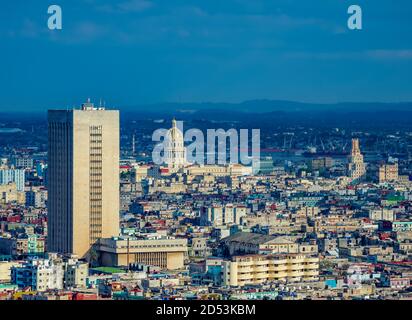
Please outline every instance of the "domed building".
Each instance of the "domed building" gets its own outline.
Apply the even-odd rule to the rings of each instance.
[[[176,168],[184,166],[187,164],[186,157],[186,149],[184,146],[184,138],[183,134],[179,128],[177,127],[177,123],[175,119],[173,119],[172,124],[172,128],[168,130],[165,140],[165,148],[164,150],[165,154],[164,159],[165,157],[165,162],[169,167]]]

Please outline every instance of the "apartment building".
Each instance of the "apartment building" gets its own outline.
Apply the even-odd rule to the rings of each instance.
[[[235,286],[255,285],[274,281],[289,282],[305,282],[318,280],[319,276],[319,258],[316,256],[309,256],[305,254],[282,254],[278,255],[254,255],[234,256],[228,261],[223,261],[223,281],[224,285]]]
[[[10,183],[15,183],[18,192],[23,192],[25,187],[25,171],[21,169],[2,169],[4,170],[0,170],[0,185],[6,185]]]
[[[76,256],[62,256],[55,254],[49,254],[49,257],[45,259],[29,259],[19,266],[14,266],[11,268],[12,282],[21,288],[25,288],[29,287],[33,290],[40,292],[55,289],[59,290],[78,287],[85,287],[88,274],[88,263],[83,261],[78,260]]]
[[[241,224],[242,220],[247,214],[247,208],[243,205],[225,204],[227,205],[213,205],[209,207],[203,207],[201,210],[201,221],[202,225],[222,226],[229,224]]]
[[[233,256],[245,254],[300,254],[318,254],[318,246],[314,243],[298,243],[294,241],[289,237],[279,237],[253,233],[245,232],[239,232],[223,239],[222,240],[220,246],[225,256]]]
[[[397,181],[399,177],[398,170],[398,163],[394,163],[392,164],[384,164],[380,165],[378,171],[378,175],[379,183],[381,183]]]

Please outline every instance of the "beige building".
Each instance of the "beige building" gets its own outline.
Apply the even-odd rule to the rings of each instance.
[[[208,247],[208,243],[207,242],[208,238],[201,237],[199,238],[193,238],[189,254],[193,257],[205,257],[209,255],[210,255],[211,250],[212,249]]]
[[[79,260],[75,258],[70,258],[65,262],[64,275],[65,288],[81,288],[86,287],[86,279],[89,273],[89,268],[88,263]]]
[[[211,176],[215,177],[232,176],[241,176],[252,175],[252,166],[246,166],[239,164],[229,164],[227,165],[192,165],[186,168],[184,171],[187,175],[192,176]]]
[[[352,146],[351,155],[349,156],[348,173],[349,177],[355,180],[357,180],[363,178],[366,172],[366,166],[364,162],[364,158],[362,154],[361,153],[359,143],[359,139],[352,139]]]
[[[0,185],[0,204],[7,204],[13,202],[15,202],[19,204],[24,204],[25,202],[25,194],[24,192],[20,192],[18,191],[15,183],[8,183],[10,184]]]
[[[231,204],[227,204],[223,206],[221,205],[213,205],[209,207],[203,207],[201,210],[201,222],[203,225],[222,226],[230,224],[241,224],[242,220],[247,214],[247,207],[243,205]]]
[[[0,283],[10,283],[12,279],[11,278],[11,271],[12,267],[15,267],[20,265],[20,262],[16,261],[0,261]]]
[[[283,254],[279,255],[255,255],[235,256],[229,261],[224,261],[224,266],[223,281],[225,285],[236,286],[243,286],[251,284],[259,284],[278,281],[297,282],[316,281],[319,277],[319,258],[316,256],[310,256],[303,254]]]
[[[381,220],[394,221],[395,219],[395,214],[393,210],[391,209],[383,208],[379,208],[377,209],[373,209],[369,211],[369,218],[372,220]]]
[[[398,163],[393,163],[395,164],[383,164],[379,166],[378,174],[379,182],[379,183],[392,182],[397,181],[399,177],[398,172]]]
[[[333,159],[329,157],[325,157],[321,158],[313,159],[311,161],[311,167],[313,170],[317,170],[331,168],[333,165]]]
[[[48,205],[48,248],[50,252],[72,253],[84,258],[91,247],[99,238],[115,236],[119,234],[119,112],[115,110],[106,110],[102,108],[95,108],[89,99],[87,103],[83,104],[81,110],[50,110],[48,114],[49,132],[49,156],[48,171],[49,179],[48,190],[49,194]]]
[[[157,266],[163,269],[173,270],[182,269],[184,266],[184,261],[188,251],[187,239],[164,238],[149,240],[143,239],[143,240],[131,237],[115,237],[111,238],[101,239],[96,247],[99,255],[101,264],[105,266],[126,266],[136,263]]]
[[[246,232],[238,232],[226,238],[222,239],[221,243],[224,250],[227,255],[234,256],[242,254],[258,254],[262,253],[269,254],[303,254],[318,255],[318,247],[316,244],[302,243],[297,243],[288,237],[279,237],[259,234]]]
[[[403,243],[399,243],[399,250],[400,250],[408,254],[412,254],[412,242],[401,242]]]

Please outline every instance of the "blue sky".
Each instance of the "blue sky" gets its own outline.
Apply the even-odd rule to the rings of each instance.
[[[127,106],[163,102],[235,102],[254,99],[274,99],[316,102],[371,101],[393,102],[412,101],[412,2],[407,0],[179,0],[12,0],[0,2],[0,111],[15,110],[41,110],[75,106],[90,96],[95,100],[102,98],[113,106]],[[363,31],[351,31],[346,28],[349,4],[360,4],[363,10]],[[47,7],[52,4],[61,5],[63,12],[63,31],[52,31],[47,28]]]

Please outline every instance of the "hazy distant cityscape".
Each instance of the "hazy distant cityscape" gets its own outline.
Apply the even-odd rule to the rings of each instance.
[[[407,0],[319,1],[275,0],[169,0],[63,0],[55,1],[2,1],[0,18],[0,306],[11,305],[14,315],[69,315],[75,308],[86,307],[75,316],[114,310],[148,318],[224,316],[253,318],[279,314],[282,304],[288,314],[307,316],[309,311],[328,317],[344,312],[363,317],[353,307],[357,305],[366,306],[364,319],[373,311],[399,311],[379,302],[370,307],[365,303],[351,302],[349,307],[330,300],[412,300],[412,102],[411,79],[412,62],[411,31],[412,2]],[[17,301],[99,301],[59,303],[56,313],[42,306],[39,313]],[[324,300],[321,308],[290,306],[290,299],[303,305],[305,300]],[[124,305],[134,301],[130,311]],[[322,307],[330,304],[331,313]]]
[[[372,120],[380,115],[364,109],[363,117],[351,118],[351,112],[344,113],[334,122],[321,122],[340,110],[317,111],[318,120],[306,116],[307,109],[274,112],[251,118],[247,111],[232,112],[232,121],[225,117],[225,110],[179,110],[142,112],[118,111],[89,101],[72,110],[49,111],[47,118],[45,114],[5,114],[0,123],[0,295],[1,299],[46,300],[157,299],[168,300],[219,299],[407,299],[411,297],[412,221],[411,217],[412,135],[406,118],[399,127],[384,121],[363,121],[367,114]],[[248,165],[228,162],[224,164],[200,164],[187,162],[187,143],[174,118],[184,123],[185,128],[222,129],[260,128],[260,156]],[[153,164],[152,153],[156,143],[152,141],[153,131],[167,127],[164,164]],[[222,140],[226,149],[230,148],[229,141]],[[272,102],[277,109],[282,102]]]

